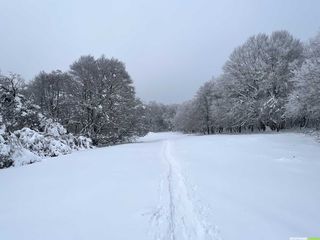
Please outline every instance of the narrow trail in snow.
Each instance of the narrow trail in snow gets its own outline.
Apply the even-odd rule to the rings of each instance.
[[[172,141],[167,140],[163,142],[162,151],[162,159],[166,169],[160,185],[159,202],[159,206],[153,213],[151,219],[151,232],[155,240],[220,240],[219,234],[216,226],[210,224],[205,218],[204,214],[201,210],[201,207],[197,205],[188,188],[179,163],[172,153],[173,143]]]

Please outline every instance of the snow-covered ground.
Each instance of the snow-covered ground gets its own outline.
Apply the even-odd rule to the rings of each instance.
[[[265,239],[280,240],[295,236],[320,236],[320,144],[314,141],[312,137],[292,133],[270,134],[191,136],[174,133],[152,134],[140,139],[138,143],[82,151],[22,167],[0,170],[0,239],[9,240],[57,240],[85,239],[142,240],[146,239],[165,240],[191,240],[244,239],[248,240]]]

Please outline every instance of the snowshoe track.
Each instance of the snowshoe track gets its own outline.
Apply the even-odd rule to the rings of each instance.
[[[197,205],[192,197],[191,192],[188,188],[184,177],[182,174],[180,166],[177,160],[172,153],[173,142],[167,140],[163,142],[162,151],[162,160],[165,165],[165,172],[160,184],[159,202],[159,206],[153,213],[151,219],[151,232],[154,240],[220,240],[219,234],[216,226],[212,225],[206,220],[201,207]]]

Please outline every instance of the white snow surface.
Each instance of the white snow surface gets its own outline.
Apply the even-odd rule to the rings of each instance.
[[[320,144],[311,137],[294,133],[194,136],[175,133],[150,133],[136,143],[80,151],[67,155],[47,159],[41,162],[21,167],[0,170],[0,239],[9,240],[73,240],[91,239],[134,240],[211,240],[230,239],[262,240],[267,239],[278,240],[293,237],[320,236]]]

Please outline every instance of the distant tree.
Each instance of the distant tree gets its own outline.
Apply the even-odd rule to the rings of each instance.
[[[131,121],[133,133],[131,133],[135,136],[143,136],[147,134],[150,130],[150,126],[148,120],[148,115],[147,106],[144,104],[143,104],[141,100],[137,98],[135,101],[134,113],[135,116],[134,117],[133,116]]]
[[[180,131],[187,133],[192,133],[201,132],[201,127],[199,124],[196,106],[195,101],[193,98],[192,100],[185,102],[178,107],[177,112],[174,119],[174,124],[175,130]]]
[[[210,90],[211,94],[211,104],[210,108],[211,124],[211,133],[219,132],[220,133],[227,129],[231,130],[233,125],[234,119],[234,115],[232,103],[227,96],[228,92],[226,90],[225,80],[223,75],[215,79],[211,80]]]
[[[173,104],[171,105],[167,105],[155,102],[150,102],[150,103],[146,105],[147,121],[149,126],[149,130],[153,132],[157,132],[170,131],[173,129],[173,120],[176,113],[177,105]]]
[[[209,134],[213,131],[214,123],[213,109],[214,97],[214,80],[212,80],[207,82],[202,86],[201,86],[196,95],[194,101],[196,112],[195,114],[197,115],[199,127],[202,129],[202,132]]]

